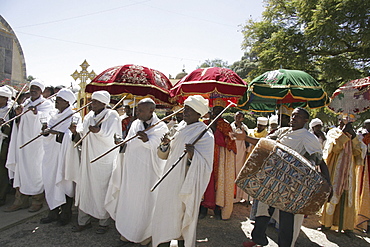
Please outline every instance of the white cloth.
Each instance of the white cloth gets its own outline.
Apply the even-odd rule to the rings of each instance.
[[[56,135],[50,134],[44,138],[43,144],[45,152],[42,163],[42,172],[45,191],[45,195],[48,205],[51,210],[65,203],[66,201],[66,195],[70,197],[74,197],[74,183],[70,180],[66,180],[65,175],[65,163],[67,146],[69,142],[67,139],[69,138],[69,127],[71,123],[72,117],[64,121],[54,128],[53,130],[64,133],[64,135],[62,143],[56,141]],[[61,113],[56,114],[52,116],[48,123],[48,128],[49,128],[73,113],[72,107],[68,107]]]
[[[44,82],[38,79],[34,79],[36,80],[32,80],[30,83],[30,87],[33,85],[39,87],[41,90],[43,92],[45,88],[45,86]]]
[[[207,131],[204,135],[195,145],[195,149],[191,164],[187,171],[187,164],[188,160],[186,155],[163,181],[157,188],[158,192],[152,223],[152,245],[156,247],[159,243],[166,242],[183,237],[186,247],[195,246],[196,240],[196,231],[200,202],[209,181],[213,166],[214,138],[211,132]],[[183,120],[178,127],[178,132],[175,133],[174,138],[171,143],[169,156],[164,169],[165,172],[174,164],[183,153],[184,149],[186,143],[192,143],[207,126],[202,122],[198,122],[188,125]]]
[[[257,120],[257,124],[260,125],[264,125],[264,126],[268,125],[268,118],[264,117],[258,117]]]
[[[157,195],[157,190],[150,192],[151,188],[159,179],[163,172],[165,161],[160,159],[157,154],[157,149],[164,134],[168,132],[168,128],[164,122],[162,122],[146,132],[150,141],[144,142],[139,139],[135,138],[128,142],[124,156],[123,163],[117,165],[123,168],[122,176],[123,175],[118,202],[116,218],[116,227],[120,234],[130,241],[136,243],[141,242],[150,237],[152,228],[151,219],[153,215],[154,207]],[[141,120],[135,120],[132,124],[126,139],[132,138],[139,131],[145,130]],[[153,118],[152,125],[160,121],[157,116],[153,112]]]
[[[12,91],[8,88],[5,86],[1,86],[0,89],[0,96],[8,98],[8,99],[11,98],[12,94]]]
[[[209,110],[209,103],[208,99],[204,99],[201,95],[192,95],[194,96],[189,96],[184,102],[184,106],[188,106],[190,107],[201,115],[201,117],[205,115]]]
[[[106,105],[108,105],[110,101],[110,95],[107,91],[101,90],[103,91],[97,91],[92,94],[91,98],[95,100],[97,100],[105,104]]]
[[[29,141],[40,134],[42,126],[40,120],[41,117],[50,117],[49,113],[54,109],[52,103],[46,100],[41,95],[38,99],[32,102],[31,99],[27,99],[24,103],[24,111],[26,111],[29,106],[34,106],[41,102],[46,101],[38,106],[37,107],[37,112],[36,116],[32,111],[30,111],[20,117],[19,125],[15,124],[13,126],[7,160],[6,166],[8,169],[10,178],[14,178],[13,187],[15,188],[19,187],[22,194],[29,195],[36,195],[42,193],[44,189],[42,179],[42,161],[44,153],[43,142],[43,138],[39,138],[29,144],[23,148],[19,149],[20,146]]]
[[[66,88],[62,88],[59,92],[58,90],[57,97],[60,97],[65,100],[68,101],[70,106],[73,106],[73,104],[76,100],[76,96],[74,94],[71,90]]]
[[[9,114],[5,116],[5,115],[11,107],[13,102],[14,101],[8,100],[7,105],[3,106],[5,107],[0,108],[0,118],[5,119],[3,120],[8,121],[9,119]],[[0,128],[0,151],[1,149],[3,140],[8,137],[8,135],[3,133]]]
[[[95,162],[90,164],[90,161],[115,146],[114,139],[114,134],[122,134],[121,124],[118,113],[116,111],[109,109],[105,109],[94,117],[94,111],[90,111],[85,117],[83,124],[83,129],[82,136],[88,131],[90,125],[95,126],[98,121],[102,118],[104,118],[101,124],[101,130],[97,133],[91,133],[82,141],[81,161],[79,173],[76,186],[75,204],[85,213],[99,219],[106,219],[110,217],[104,206],[105,197],[107,192],[109,182],[113,168],[113,163],[117,156],[119,149],[116,149]]]
[[[312,128],[318,125],[322,125],[321,126],[323,125],[322,121],[318,118],[313,118],[315,119],[312,119],[309,125],[310,129],[314,129]]]

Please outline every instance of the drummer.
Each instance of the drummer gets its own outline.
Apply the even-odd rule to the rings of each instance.
[[[290,127],[286,127],[280,128],[272,134],[270,134],[267,138],[279,141],[281,143],[291,148],[304,156],[315,165],[320,166],[320,170],[323,171],[324,177],[330,181],[326,165],[322,160],[322,153],[321,146],[317,138],[304,127],[309,120],[309,113],[303,108],[295,108],[292,114],[290,122]],[[282,211],[279,211],[279,228],[278,245],[281,247],[289,247],[294,245],[297,238],[303,221],[304,215],[298,214],[294,214]],[[258,205],[254,228],[251,234],[253,238],[243,243],[243,247],[262,246],[268,245],[268,240],[265,232],[271,217],[274,214],[275,208],[260,202]],[[245,140],[254,145],[258,144],[259,139],[247,136]]]

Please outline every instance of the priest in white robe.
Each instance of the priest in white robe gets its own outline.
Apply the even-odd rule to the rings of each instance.
[[[44,224],[56,221],[58,226],[62,226],[67,224],[71,221],[74,190],[74,186],[73,181],[65,179],[65,165],[66,151],[69,140],[67,140],[70,131],[69,128],[72,122],[73,111],[72,107],[76,99],[74,94],[70,89],[63,88],[57,94],[55,102],[55,107],[58,111],[53,114],[47,124],[47,128],[43,130],[44,146],[45,153],[42,163],[43,178],[46,200],[50,210],[47,217],[40,219],[40,223]],[[49,129],[55,125],[55,128]]]
[[[50,118],[50,112],[55,109],[50,101],[43,98],[42,93],[45,87],[43,82],[39,80],[33,80],[30,84],[30,98],[15,109],[17,115],[29,109],[31,110],[15,120],[12,132],[6,167],[9,169],[9,177],[14,178],[13,187],[16,188],[15,200],[12,206],[4,210],[7,212],[12,212],[20,209],[29,207],[28,200],[28,196],[32,196],[32,203],[28,211],[35,212],[42,208],[44,197],[43,193],[44,189],[42,178],[42,161],[44,153],[43,138],[39,138],[21,149],[19,147],[40,134],[43,122]]]
[[[157,154],[157,149],[161,141],[161,139],[168,130],[166,123],[160,121],[154,111],[156,106],[154,101],[148,97],[139,102],[136,111],[137,120],[133,122],[126,138],[127,139],[138,134],[138,138],[135,138],[128,142],[125,151],[122,164],[117,164],[122,166],[123,172],[122,182],[119,195],[116,216],[116,227],[121,235],[122,240],[143,244],[147,244],[150,239],[152,230],[151,219],[153,214],[157,191],[150,192],[151,187],[161,177],[163,170],[165,161],[159,158]],[[152,125],[156,125],[145,133],[143,130]]]
[[[175,163],[186,149],[187,154],[184,157],[162,182],[156,189],[158,194],[152,222],[152,246],[170,246],[170,240],[178,239],[179,246],[195,246],[196,240],[196,230],[201,199],[208,184],[212,170],[213,164],[214,138],[211,131],[206,131],[202,138],[194,145],[191,145],[206,128],[204,123],[198,120],[209,111],[208,101],[199,95],[187,97],[184,103],[185,107],[183,115],[185,121],[180,122],[174,135],[170,138],[164,138],[160,147],[161,152],[159,154],[163,157],[163,152],[169,150],[168,156],[164,171],[166,171]]]
[[[108,109],[107,106],[110,101],[110,94],[106,91],[97,91],[92,94],[92,98],[91,111],[85,117],[83,123],[83,132],[78,134],[82,136],[91,131],[82,142],[81,153],[81,162],[76,186],[75,203],[79,208],[78,217],[78,225],[72,228],[72,232],[79,232],[91,227],[91,217],[99,219],[99,226],[95,233],[104,234],[108,228],[110,216],[104,206],[105,196],[106,196],[109,182],[113,168],[113,163],[117,156],[119,149],[114,150],[92,164],[90,161],[115,146],[114,135],[121,135],[121,122],[118,113],[114,110]],[[100,119],[104,119],[101,124],[97,125]]]

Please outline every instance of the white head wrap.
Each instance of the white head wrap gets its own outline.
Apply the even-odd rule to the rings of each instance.
[[[186,105],[190,107],[201,115],[201,117],[205,115],[209,110],[209,106],[208,108],[209,103],[208,99],[204,99],[201,95],[195,95],[193,96],[189,96],[184,102],[184,106],[186,106]]]
[[[38,79],[34,79],[36,80],[32,80],[30,84],[30,88],[33,84],[34,85],[40,88],[42,92],[44,91],[45,87],[44,82],[43,82],[40,80]]]
[[[316,126],[319,125],[323,125],[323,123],[319,118],[316,118],[312,119],[309,125],[309,126],[311,129]]]
[[[269,120],[269,124],[278,124],[278,115],[272,115]]]
[[[264,117],[258,117],[257,120],[257,124],[266,126],[267,124],[268,126],[268,118]]]
[[[366,119],[364,122],[364,124],[369,124],[370,123],[370,119]]]
[[[76,100],[76,98],[74,94],[71,90],[66,88],[62,88],[57,94],[57,97],[63,98],[64,100],[68,101],[70,106],[74,105],[73,104]]]
[[[105,104],[106,105],[108,105],[110,101],[110,96],[109,92],[103,90],[101,91],[97,91],[92,94],[92,99],[98,100],[99,101]]]
[[[8,98],[8,99],[11,98],[12,94],[11,90],[5,86],[1,86],[3,87],[0,87],[0,96],[2,96]]]
[[[156,105],[154,101],[155,100],[153,100],[150,98],[145,98],[141,100],[138,102],[138,106],[140,104],[147,103],[151,103],[155,105]]]

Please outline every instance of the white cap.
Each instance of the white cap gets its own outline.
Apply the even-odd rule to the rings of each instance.
[[[34,81],[33,79],[30,83],[30,88],[33,84],[34,85],[40,88],[42,92],[44,91],[45,87],[44,82],[40,81],[42,80],[36,79]]]
[[[186,105],[190,107],[201,115],[201,117],[205,115],[209,110],[209,106],[208,108],[209,103],[208,99],[203,98],[201,95],[192,95],[194,96],[189,96],[184,102],[184,106],[186,106]]]
[[[100,90],[102,91],[97,91],[92,94],[92,99],[99,101],[105,104],[106,105],[108,105],[110,101],[110,96],[109,92],[108,92],[104,90]]]
[[[266,126],[267,124],[268,126],[268,118],[264,117],[258,117],[257,120],[257,124]]]
[[[150,98],[145,98],[141,100],[138,102],[138,106],[140,104],[146,103],[150,103],[156,105],[154,101],[155,100],[153,100]]]
[[[62,88],[62,89],[58,91],[57,96],[58,97],[62,98],[67,101],[68,101],[70,106],[74,105],[73,104],[76,100],[76,98],[74,94],[71,90],[66,88]]]
[[[315,118],[313,119],[312,119],[309,125],[309,126],[311,129],[316,126],[321,125],[322,127],[323,123],[319,118]]]
[[[278,124],[278,115],[272,115],[269,120],[269,124]]]
[[[8,98],[8,99],[11,98],[12,94],[11,90],[7,87],[5,86],[1,86],[0,89],[0,96],[2,96]]]

